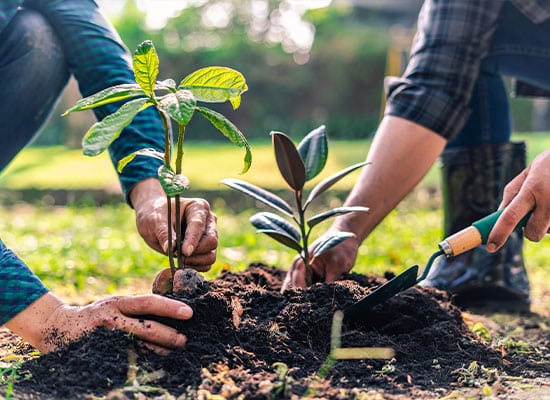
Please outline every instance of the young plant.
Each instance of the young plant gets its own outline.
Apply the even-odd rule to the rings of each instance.
[[[317,257],[338,244],[355,235],[349,232],[342,232],[327,234],[318,242],[316,248],[311,252],[309,240],[311,232],[314,227],[328,218],[353,212],[366,212],[369,208],[360,206],[338,207],[316,215],[306,219],[306,212],[313,200],[351,172],[365,165],[365,162],[358,163],[338,172],[317,184],[310,192],[306,199],[304,189],[305,184],[317,176],[325,166],[328,155],[328,143],[325,126],[320,126],[304,137],[297,148],[288,136],[280,132],[271,133],[276,160],[280,173],[294,194],[295,208],[291,207],[287,202],[280,197],[264,189],[241,180],[233,179],[223,179],[222,183],[257,200],[290,218],[293,224],[277,214],[269,212],[259,212],[252,216],[250,220],[253,226],[257,228],[257,232],[264,233],[284,245],[297,251],[305,265],[306,277],[306,285],[312,285],[312,264]]]
[[[173,79],[157,81],[159,70],[159,59],[153,43],[147,39],[138,46],[133,56],[135,84],[124,84],[112,86],[79,101],[63,114],[91,109],[114,102],[126,101],[119,109],[93,125],[86,134],[83,140],[83,151],[85,155],[96,156],[106,150],[113,141],[119,137],[123,129],[131,123],[138,113],[149,107],[155,107],[161,118],[164,130],[164,153],[147,147],[128,155],[119,161],[117,168],[120,173],[137,155],[161,159],[163,163],[158,172],[159,179],[168,200],[167,223],[172,226],[171,198],[175,198],[175,244],[175,248],[168,250],[171,274],[173,278],[176,269],[184,269],[183,256],[181,252],[182,234],[180,215],[180,196],[188,187],[189,181],[182,173],[183,146],[186,128],[196,112],[206,118],[211,124],[234,144],[245,149],[243,174],[251,166],[251,156],[250,147],[246,139],[236,126],[221,114],[203,106],[199,106],[198,102],[216,103],[229,101],[235,110],[240,106],[241,96],[248,88],[245,79],[241,73],[230,68],[217,66],[202,68],[186,76],[177,86]],[[174,163],[172,155],[173,141],[171,120],[176,122],[178,129]],[[171,229],[168,229],[168,243],[172,246],[174,242]],[[174,260],[175,256],[177,260],[177,268]]]

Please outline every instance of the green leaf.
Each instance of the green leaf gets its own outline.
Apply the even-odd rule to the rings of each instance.
[[[77,101],[74,106],[65,111],[62,115],[64,116],[72,112],[77,112],[95,108],[107,104],[140,96],[144,96],[145,94],[138,84],[123,84],[104,89],[90,96],[84,98]]]
[[[311,180],[321,172],[325,165],[328,157],[328,143],[325,126],[322,125],[309,133],[299,144],[298,151],[305,165],[306,171],[306,181]]]
[[[311,191],[304,205],[304,209],[319,195],[327,190],[336,183],[344,177],[355,170],[364,166],[371,163],[367,162],[362,162],[353,165],[342,170],[336,173],[317,184]]]
[[[299,252],[301,252],[302,248],[299,243],[296,242],[292,237],[285,233],[279,230],[262,229],[256,231],[259,233],[263,233],[269,236],[275,240],[288,247],[294,249]]]
[[[278,215],[270,212],[261,212],[253,215],[250,219],[250,221],[254,227],[255,227],[259,230],[267,230],[278,231],[282,234],[288,235],[290,237],[295,240],[296,243],[299,243],[301,239],[301,236],[297,229],[291,224],[289,222]]]
[[[158,173],[159,179],[162,187],[167,196],[173,197],[184,192],[189,186],[189,182],[188,178],[181,174],[177,174],[168,166],[164,165],[159,168]]]
[[[268,191],[257,186],[241,180],[233,179],[224,179],[220,182],[233,189],[241,192],[273,208],[292,218],[293,216],[293,211],[289,204],[278,196]]]
[[[179,88],[190,90],[198,101],[209,102],[221,102],[230,101],[235,110],[240,106],[241,94],[249,90],[244,77],[240,72],[230,68],[218,66],[212,66],[197,70],[184,78],[179,84]]]
[[[121,173],[126,166],[138,155],[141,155],[159,159],[164,162],[164,153],[163,153],[151,148],[144,148],[130,154],[121,159],[117,164],[117,173]]]
[[[192,93],[187,90],[178,90],[174,93],[170,93],[164,96],[159,99],[159,108],[165,112],[180,125],[187,125],[191,119],[194,113],[196,105],[196,101]]]
[[[135,51],[133,57],[133,65],[135,80],[143,90],[149,97],[154,97],[155,83],[158,75],[159,59],[155,48],[151,40],[146,40],[139,45]]]
[[[249,144],[242,132],[230,121],[226,117],[219,113],[204,107],[197,107],[197,109],[211,124],[234,144],[245,149],[244,165],[241,174],[246,173],[250,168],[252,160],[252,156]]]
[[[325,236],[321,241],[317,243],[317,245],[314,250],[313,254],[313,258],[317,257],[334,247],[345,240],[356,235],[350,232],[338,232]]]
[[[103,152],[120,134],[123,129],[130,124],[136,115],[141,111],[151,105],[148,98],[139,98],[125,103],[114,113],[107,116],[102,120],[93,125],[84,136],[82,144],[84,154],[88,156],[95,156]]]
[[[306,179],[306,173],[304,164],[292,140],[286,135],[280,132],[271,132],[276,161],[280,172],[282,176],[289,186],[295,191],[300,191],[303,189]]]
[[[351,212],[368,212],[370,208],[359,206],[350,206],[346,207],[338,207],[316,215],[310,218],[307,222],[308,226],[311,228],[329,218],[334,216],[347,214]]]

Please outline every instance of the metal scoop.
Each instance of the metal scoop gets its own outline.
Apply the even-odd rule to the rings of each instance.
[[[347,320],[360,321],[366,319],[369,311],[375,306],[394,296],[398,293],[407,289],[413,286],[426,278],[435,259],[441,255],[451,258],[468,251],[482,244],[486,244],[490,232],[501,214],[504,210],[499,210],[475,222],[470,226],[446,238],[438,244],[439,250],[430,256],[422,274],[417,278],[419,266],[415,265],[410,267],[384,284],[380,286],[343,311]],[[516,228],[524,227],[531,214],[530,212],[519,222]]]

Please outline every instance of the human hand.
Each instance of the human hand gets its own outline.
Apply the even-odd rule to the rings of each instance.
[[[202,199],[194,198],[184,198],[180,200],[182,225],[185,230],[182,245],[182,251],[185,258],[185,265],[201,272],[208,271],[216,259],[216,250],[218,242],[216,216],[210,209],[208,202]],[[130,198],[136,212],[136,220],[138,231],[148,245],[152,248],[164,254],[168,254],[168,249],[175,246],[175,229],[171,226],[173,242],[169,247],[168,240],[167,214],[168,206],[167,199],[157,179],[150,178],[138,183],[131,193]],[[175,208],[172,204],[172,212],[175,213]]]
[[[498,208],[505,208],[489,235],[486,249],[492,253],[502,247],[521,219],[531,211],[533,212],[524,229],[524,236],[531,241],[539,242],[550,230],[550,150],[546,150],[537,156],[530,165],[505,186],[502,202]]]
[[[156,295],[115,296],[107,297],[85,306],[70,306],[64,303],[51,293],[47,293],[5,324],[15,333],[21,336],[37,349],[44,353],[52,351],[78,339],[97,328],[101,327],[112,330],[121,330],[142,339],[145,347],[161,354],[166,354],[175,349],[184,347],[186,343],[186,337],[175,329],[157,322],[143,319],[143,315],[154,315],[183,320],[191,319],[193,312],[190,307],[179,301]]]
[[[352,268],[355,262],[357,255],[359,243],[356,237],[350,237],[326,252],[315,258],[312,265],[313,281],[333,282],[339,279],[341,275],[349,272]],[[300,257],[296,257],[293,262],[284,279],[281,291],[283,292],[292,287],[306,287],[305,269],[305,265],[303,261]],[[314,250],[319,241],[318,239],[311,245],[311,251]]]

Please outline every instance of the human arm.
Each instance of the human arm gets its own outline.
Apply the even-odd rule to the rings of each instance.
[[[140,315],[152,315],[165,316],[177,319],[190,319],[193,311],[186,305],[178,301],[154,295],[144,295],[129,297],[108,297],[83,307],[73,307],[64,303],[49,291],[40,280],[16,254],[5,246],[0,239],[0,323],[22,337],[39,350],[47,352],[78,338],[98,327],[104,327],[110,329],[118,329],[134,334],[146,342],[148,347],[161,352],[184,346],[185,338],[173,329],[158,323],[134,317]]]
[[[181,302],[157,295],[115,296],[107,297],[85,306],[71,306],[66,304],[49,291],[7,322],[6,327],[42,352],[46,353],[62,347],[99,327],[103,327],[107,329],[124,331],[137,337],[144,341],[147,347],[161,353],[165,353],[175,349],[184,347],[186,343],[186,337],[172,328],[155,321],[145,320],[138,316],[148,314],[184,320],[192,317],[192,309]]]
[[[533,211],[524,229],[524,234],[527,239],[538,242],[550,231],[550,150],[546,150],[538,155],[527,168],[511,181],[507,185],[504,190],[503,199],[498,209],[506,208],[494,226],[488,238],[487,250],[493,252],[502,247],[518,223],[528,212]]]
[[[130,56],[125,46],[114,29],[104,17],[93,0],[84,0],[73,2],[58,0],[26,0],[24,6],[37,10],[44,15],[54,29],[63,48],[69,69],[78,82],[81,93],[85,96],[114,85],[134,83],[134,76],[130,62]],[[128,202],[135,209],[138,230],[147,243],[156,250],[167,254],[167,199],[157,179],[159,167],[163,164],[163,160],[139,155],[118,174],[122,188]],[[215,218],[206,200],[181,198],[183,224],[186,228],[183,246],[187,265],[201,271],[207,270],[214,261],[217,239]],[[110,144],[109,151],[113,164],[117,165],[119,160],[143,148],[150,148],[164,153],[164,129],[159,114],[153,107],[149,107],[138,114],[130,125],[122,131],[120,137]],[[118,109],[120,104],[106,104],[93,110],[97,117],[101,119]]]
[[[329,231],[345,231],[355,233],[355,238],[348,239],[317,258],[312,267],[315,275],[325,281],[333,281],[339,278],[341,274],[349,271],[354,264],[359,245],[393,208],[420,182],[444,148],[446,141],[434,132],[422,126],[396,116],[385,116],[380,126],[366,158],[371,164],[363,169],[357,181],[343,206],[369,206],[369,213],[352,213],[335,218]],[[305,286],[303,261],[295,259],[284,282],[283,289],[293,286]]]

